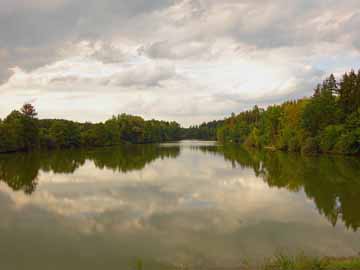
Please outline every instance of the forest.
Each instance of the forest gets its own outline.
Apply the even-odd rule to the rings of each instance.
[[[293,152],[301,152],[305,154],[323,153],[360,154],[360,70],[357,74],[354,70],[341,76],[339,83],[332,74],[315,88],[313,96],[309,98],[286,102],[280,105],[269,106],[266,110],[256,106],[252,109],[230,117],[226,119],[221,127],[217,129],[217,139],[224,143],[237,143],[258,148],[276,149]]]
[[[224,120],[214,121],[183,129],[178,123],[154,120],[145,120],[141,117],[124,114],[118,115],[102,123],[81,123],[58,119],[38,119],[36,110],[32,104],[24,104],[20,110],[14,110],[4,119],[0,121],[0,153],[22,151],[29,151],[37,149],[55,149],[84,147],[111,146],[126,143],[138,144],[157,143],[186,139],[217,140],[223,143],[236,143],[258,148],[267,148],[295,152],[301,152],[305,154],[323,153],[360,154],[360,73],[352,70],[342,76],[339,83],[332,74],[316,87],[312,97],[286,102],[280,105],[273,105],[264,109],[256,106],[251,110],[232,115]]]
[[[118,145],[124,143],[142,144],[147,143],[158,143],[168,141],[181,140],[182,130],[178,123],[153,120],[146,121],[141,117],[123,114],[111,118],[103,123],[79,123],[67,120],[53,119],[36,119],[37,114],[35,108],[30,104],[25,104],[20,111],[15,110],[8,115],[4,120],[0,121],[0,152],[30,151],[37,149],[57,149],[86,147],[109,146]]]

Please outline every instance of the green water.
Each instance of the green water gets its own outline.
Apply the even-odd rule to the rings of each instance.
[[[218,146],[210,142],[188,142],[161,145],[127,146],[120,147],[23,154],[0,155],[0,269],[12,270],[71,269],[136,269],[136,265],[143,265],[143,269],[171,269],[174,265],[181,269],[213,269],[217,267],[237,267],[245,260],[259,261],[280,251],[288,253],[303,251],[309,255],[350,256],[360,253],[360,159],[353,157],[339,157],[333,156],[309,157],[273,152],[256,152],[233,146]]]

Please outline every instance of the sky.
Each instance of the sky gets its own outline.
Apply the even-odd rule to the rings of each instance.
[[[34,103],[40,118],[62,118],[79,121],[103,121],[115,114],[124,113],[139,115],[147,119],[175,120],[185,126],[225,117],[250,108],[257,104],[263,107],[285,101],[311,95],[316,84],[332,73],[339,77],[343,72],[360,69],[360,0],[354,0],[184,0],[0,0],[0,118],[4,118],[9,112],[20,107],[26,102]]]

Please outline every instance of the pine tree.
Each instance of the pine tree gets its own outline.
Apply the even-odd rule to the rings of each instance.
[[[338,89],[339,97],[339,104],[341,108],[345,114],[350,114],[355,111],[357,110],[358,106],[355,96],[356,91],[357,92],[356,88],[357,76],[353,69],[349,74],[345,73],[340,84],[340,88]]]
[[[33,118],[37,116],[37,113],[33,105],[29,103],[25,103],[21,109],[20,110],[22,114],[27,116]]]

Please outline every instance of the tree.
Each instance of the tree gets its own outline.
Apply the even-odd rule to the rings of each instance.
[[[34,119],[23,114],[18,111],[13,111],[4,119],[3,126],[4,132],[3,147],[2,145],[3,151],[25,151],[32,150],[38,148],[39,144],[39,131],[37,123],[37,119]]]
[[[340,116],[341,114],[338,106],[336,100],[334,93],[337,89],[336,82],[332,76],[325,80],[323,84],[315,89],[315,93],[312,99],[310,99],[308,103],[303,110],[301,123],[303,128],[308,132],[310,136],[316,136],[329,125],[337,124],[340,120]]]
[[[301,100],[286,102],[281,105],[276,105],[270,106],[265,110],[260,110],[256,107],[251,111],[246,111],[236,115],[232,114],[230,118],[226,119],[218,129],[217,135],[219,140],[226,142],[245,143],[251,146],[271,146],[278,149],[290,151],[300,151],[301,148],[303,153],[312,153],[320,151],[325,152],[337,152],[347,154],[351,154],[360,153],[360,79],[360,71],[356,74],[353,70],[349,73],[345,73],[339,84],[333,74],[332,74],[321,83],[317,85],[311,98],[305,98]]]
[[[0,119],[0,152],[28,150],[36,149],[39,145],[44,149],[87,146],[108,146],[121,144],[125,142],[137,144],[162,142],[183,139],[197,139],[212,140],[217,139],[224,143],[229,142],[258,147],[270,146],[277,149],[292,151],[302,151],[308,153],[319,151],[352,154],[360,153],[360,71],[356,74],[353,70],[349,73],[345,73],[338,84],[333,73],[321,83],[316,86],[312,97],[270,106],[265,110],[256,106],[251,110],[245,111],[238,114],[232,113],[230,118],[219,121],[213,121],[181,129],[179,123],[153,120],[147,121],[141,117],[123,114],[111,118],[103,123],[80,123],[64,120],[48,119],[42,120],[36,119],[37,114],[34,106],[29,103],[24,104],[20,111],[13,111],[2,122]]]
[[[37,113],[33,105],[29,103],[25,103],[20,110],[22,114],[29,117],[34,118],[37,116]]]
[[[81,138],[79,125],[76,123],[71,121],[61,120],[55,120],[51,126],[49,131],[49,135],[53,140],[58,148],[70,148],[79,147],[81,144]]]
[[[340,87],[337,91],[339,98],[339,104],[342,110],[345,114],[350,114],[356,111],[360,106],[360,70],[357,75],[352,69],[350,73],[346,73],[344,74],[340,83]]]

